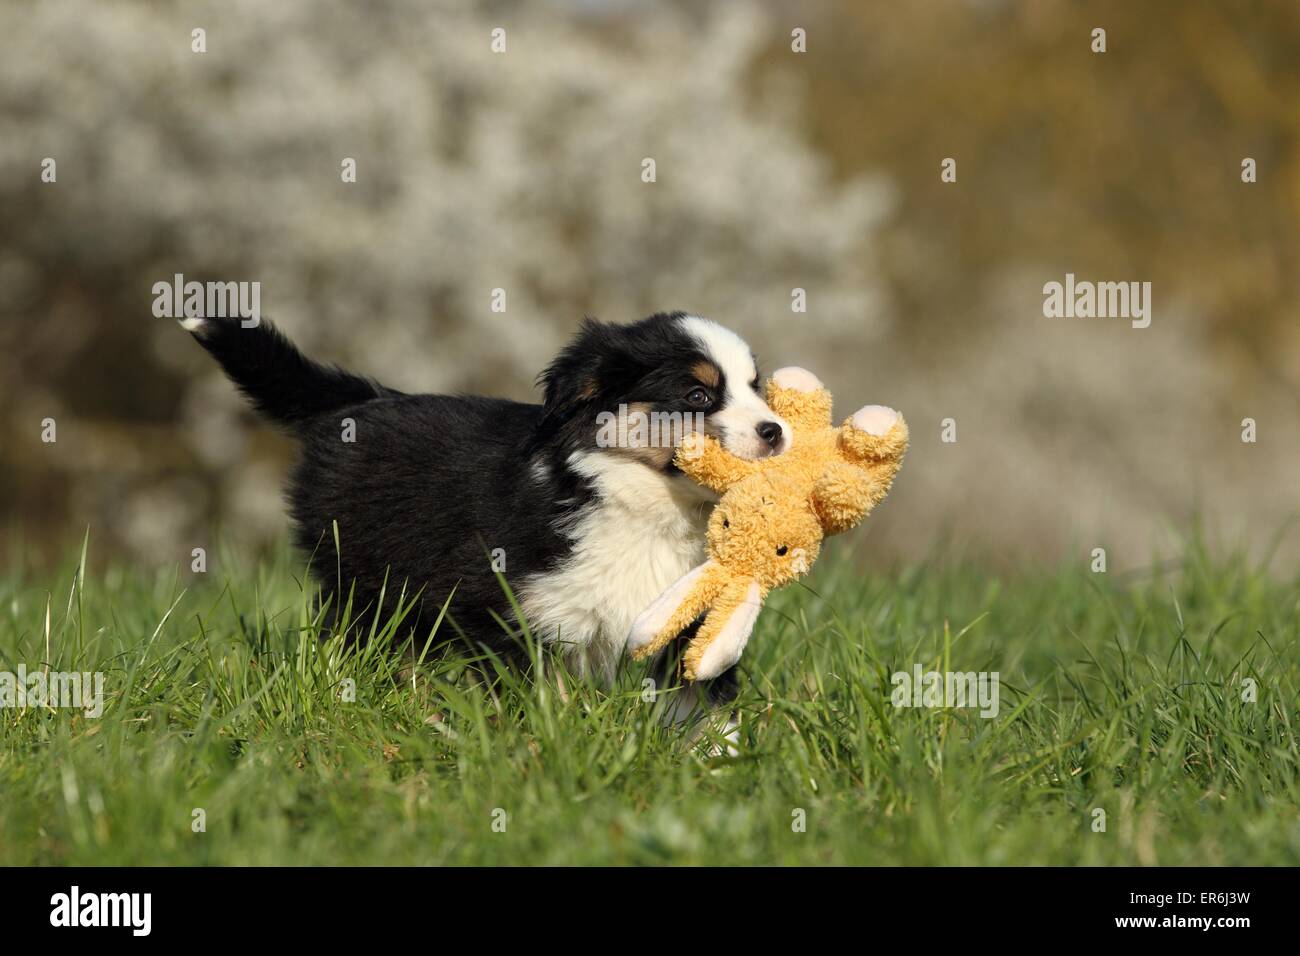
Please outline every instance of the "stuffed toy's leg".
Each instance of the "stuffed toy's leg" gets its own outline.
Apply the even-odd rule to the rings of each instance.
[[[729,582],[718,596],[694,639],[690,643],[683,658],[685,678],[692,681],[707,680],[716,677],[738,661],[750,636],[763,602],[763,594],[757,581],[748,579]]]
[[[886,496],[899,469],[908,443],[907,425],[897,411],[881,406],[866,406],[845,422],[840,432],[839,447],[845,460],[832,462],[813,487],[811,501],[828,534],[841,533],[856,525]]]
[[[655,600],[634,622],[627,639],[627,650],[634,659],[642,659],[656,653],[684,630],[709,606],[726,585],[729,577],[717,563],[706,561],[682,577]]]
[[[889,483],[877,481],[869,467],[838,461],[830,463],[814,485],[809,499],[827,534],[839,534],[857,525],[885,496],[889,489]]]
[[[847,420],[842,427],[839,439],[840,450],[848,459],[865,463],[893,463],[895,472],[907,448],[908,442],[908,429],[900,413],[884,406],[873,405],[863,407]]]

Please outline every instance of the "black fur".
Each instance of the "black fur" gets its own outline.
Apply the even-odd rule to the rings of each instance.
[[[293,425],[344,407],[360,404],[379,397],[400,395],[372,381],[314,361],[306,357],[282,334],[267,321],[246,329],[238,318],[205,319],[195,337],[218,361],[231,379],[261,414],[282,425]]]
[[[587,480],[570,470],[567,459],[575,450],[595,448],[596,413],[639,401],[662,411],[691,411],[685,397],[692,363],[705,358],[698,343],[679,328],[681,313],[659,314],[624,327],[586,320],[575,338],[538,379],[545,394],[541,405],[478,397],[405,394],[307,358],[267,322],[244,329],[237,319],[207,319],[195,335],[258,409],[301,440],[301,457],[287,489],[297,546],[314,557],[313,570],[328,596],[341,584],[335,607],[346,602],[353,586],[358,632],[366,626],[387,580],[387,610],[405,583],[410,594],[420,590],[425,626],[455,588],[450,614],[454,628],[473,643],[507,655],[517,646],[494,617],[515,619],[488,557],[494,548],[506,549],[506,578],[515,586],[532,575],[555,569],[569,553],[573,542],[561,532],[566,521],[591,503],[594,493]],[[355,442],[343,442],[345,418],[354,422]],[[336,554],[332,528],[337,521],[341,547]],[[719,388],[711,412],[725,399]]]

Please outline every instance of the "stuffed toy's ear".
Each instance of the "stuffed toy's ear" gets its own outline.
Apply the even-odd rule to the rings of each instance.
[[[703,563],[684,575],[660,595],[634,622],[627,638],[626,649],[632,657],[639,660],[649,656],[662,648],[693,622],[722,588],[723,582],[716,578],[721,567],[711,560]]]
[[[831,423],[832,398],[829,392],[814,374],[800,367],[785,367],[775,371],[767,384],[766,395],[769,406],[795,428],[829,427]]]
[[[763,594],[757,581],[734,581],[724,589],[688,647],[683,659],[685,677],[691,681],[712,679],[720,675],[739,660],[751,634],[763,603]]]

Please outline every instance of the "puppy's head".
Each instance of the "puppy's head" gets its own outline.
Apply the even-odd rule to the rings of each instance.
[[[712,321],[678,312],[655,315],[627,326],[611,325],[587,319],[574,339],[540,377],[544,390],[543,431],[565,434],[581,446],[607,447],[634,455],[654,467],[671,470],[674,450],[689,433],[702,429],[738,457],[753,459],[785,451],[791,439],[788,425],[762,400],[760,376],[751,349],[738,335]]]

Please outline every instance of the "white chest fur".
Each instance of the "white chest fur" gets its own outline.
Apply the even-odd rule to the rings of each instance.
[[[520,602],[536,635],[546,642],[564,644],[567,663],[577,673],[608,683],[613,677],[633,621],[660,593],[704,558],[704,533],[715,496],[681,476],[671,478],[629,457],[608,453],[581,453],[571,459],[570,466],[592,480],[599,499],[572,525],[573,554],[557,571],[529,578],[520,590]]]

